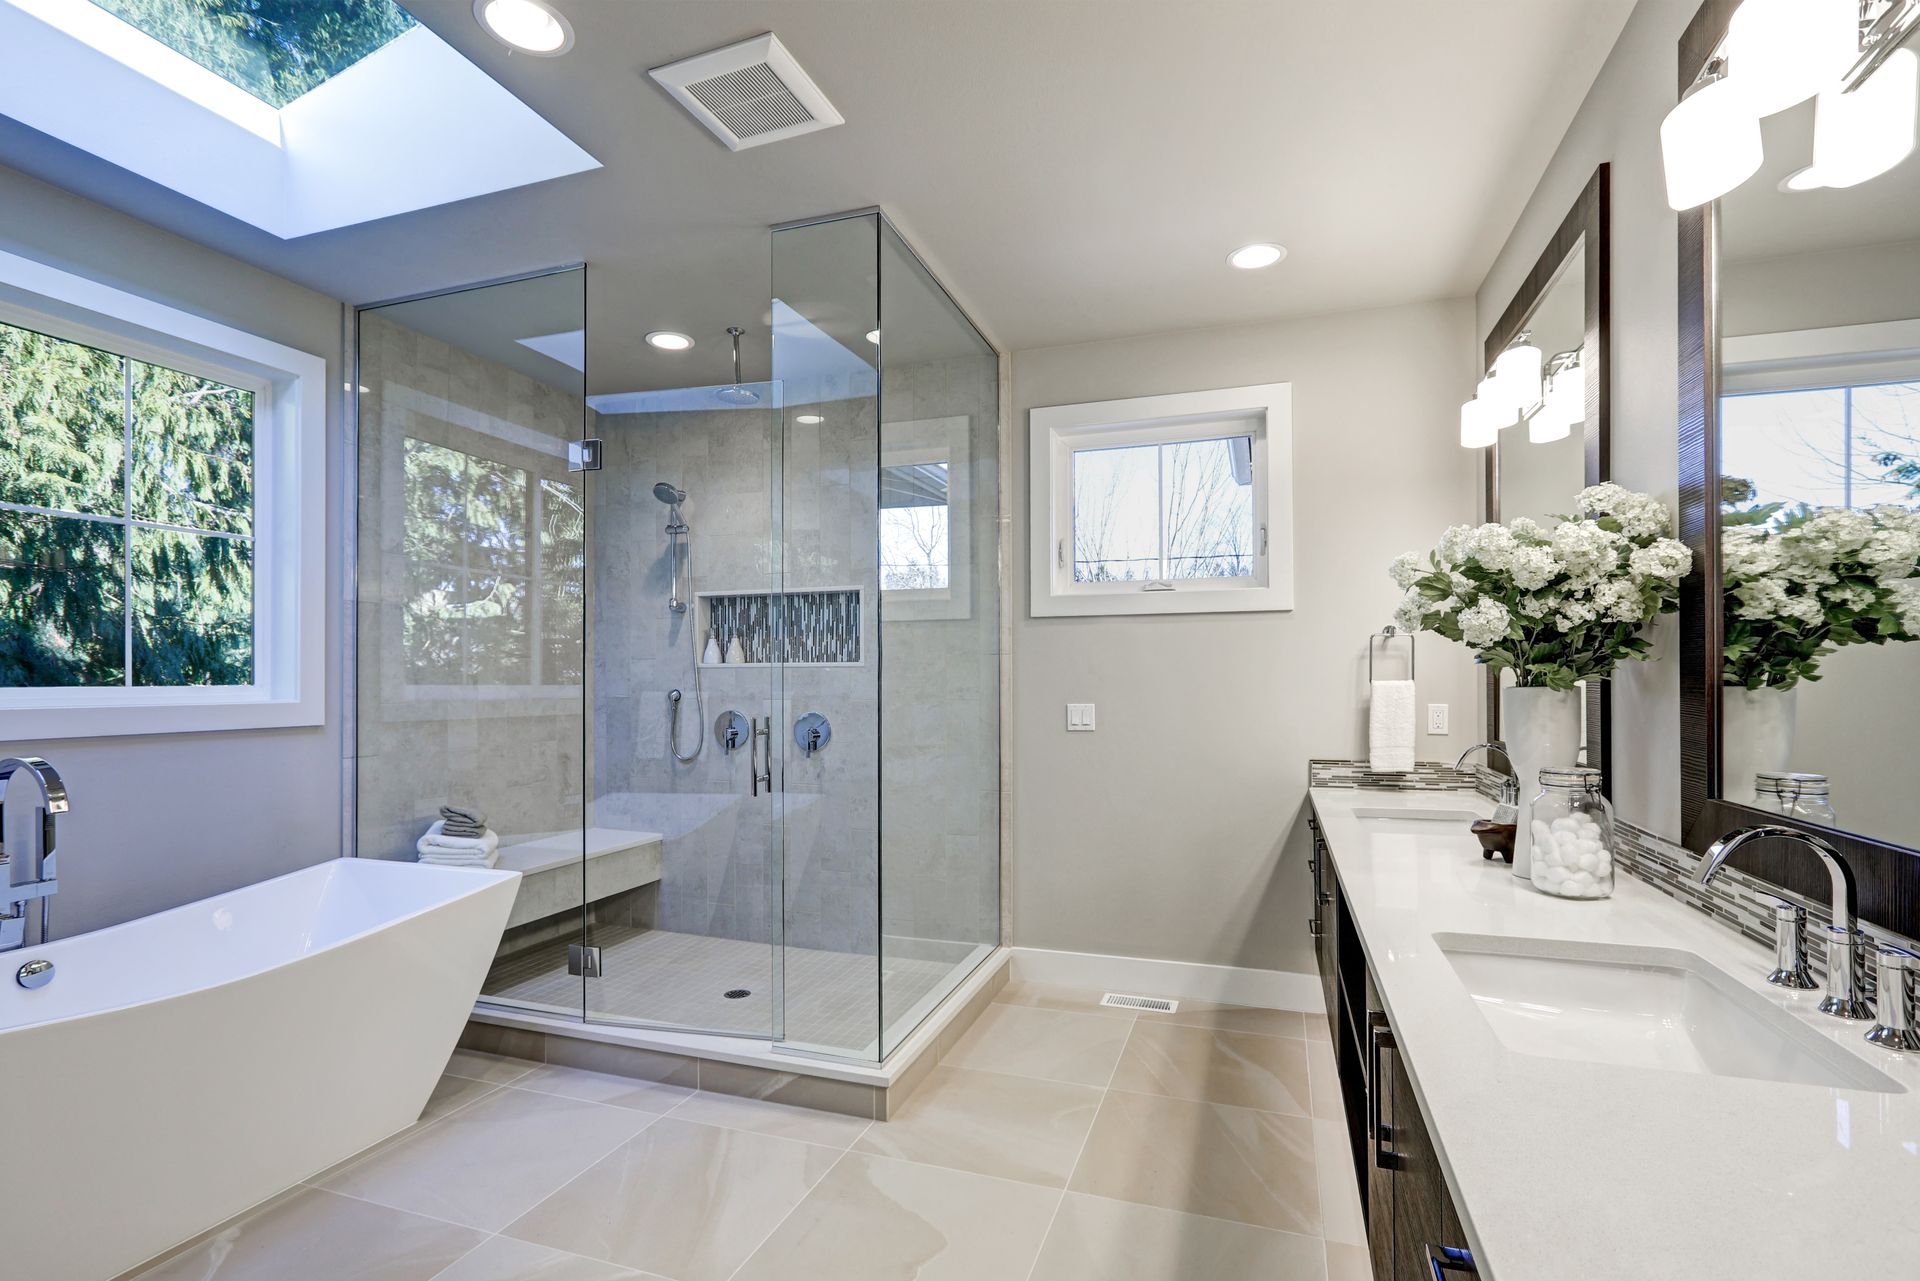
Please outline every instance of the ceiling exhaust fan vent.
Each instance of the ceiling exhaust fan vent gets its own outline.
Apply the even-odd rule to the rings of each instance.
[[[648,73],[727,146],[736,151],[842,124],[844,120],[775,35],[770,33],[653,69]]]

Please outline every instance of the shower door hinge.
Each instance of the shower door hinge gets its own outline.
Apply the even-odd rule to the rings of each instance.
[[[602,469],[602,451],[603,441],[597,437],[568,442],[568,471],[573,472],[592,471]]]
[[[574,943],[568,945],[568,973],[573,976],[596,977],[603,977],[601,948],[597,946]]]

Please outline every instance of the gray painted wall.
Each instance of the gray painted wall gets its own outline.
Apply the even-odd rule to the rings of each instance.
[[[1023,946],[1312,972],[1304,789],[1307,759],[1364,753],[1366,638],[1388,620],[1399,595],[1385,571],[1397,553],[1431,546],[1445,526],[1476,517],[1479,456],[1457,446],[1457,410],[1475,380],[1471,306],[1460,301],[1021,352],[1013,362],[1015,512],[1027,512],[1029,410],[1037,406],[1280,381],[1292,382],[1297,605],[1291,613],[1038,620],[1027,615],[1027,520],[1015,519],[1012,730],[1015,778],[1010,886],[1013,941]],[[1419,701],[1450,704],[1453,733],[1419,740],[1420,759],[1450,759],[1476,738],[1483,686],[1467,652],[1435,637],[1419,638]],[[1064,703],[1094,701],[1099,729],[1091,735],[1064,732]]]
[[[0,716],[0,755],[34,751],[56,763],[69,785],[74,811],[60,821],[61,889],[54,911],[56,937],[96,929],[287,872],[338,855],[341,847],[341,647],[337,619],[328,627],[328,723],[316,728],[24,742],[9,738]],[[0,248],[324,356],[328,365],[328,507],[333,530],[328,561],[329,601],[342,597],[341,305],[336,301],[23,175],[0,167]]]

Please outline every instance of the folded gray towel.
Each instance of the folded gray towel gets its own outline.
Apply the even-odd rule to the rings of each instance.
[[[440,810],[444,835],[466,838],[479,838],[486,830],[486,817],[483,812],[470,808],[444,805]]]

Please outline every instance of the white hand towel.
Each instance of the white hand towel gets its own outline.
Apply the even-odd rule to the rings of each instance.
[[[1415,762],[1416,703],[1415,682],[1407,679],[1372,682],[1369,715],[1369,764],[1376,772],[1403,772],[1412,770]]]
[[[417,843],[417,848],[423,853],[430,849],[453,851],[471,851],[483,854],[498,849],[499,835],[489,828],[479,837],[462,837],[445,835],[444,820],[436,820]]]
[[[433,866],[477,868],[490,869],[498,865],[499,855],[497,850],[482,854],[478,852],[462,853],[441,850],[420,853],[418,859],[421,864]]]

